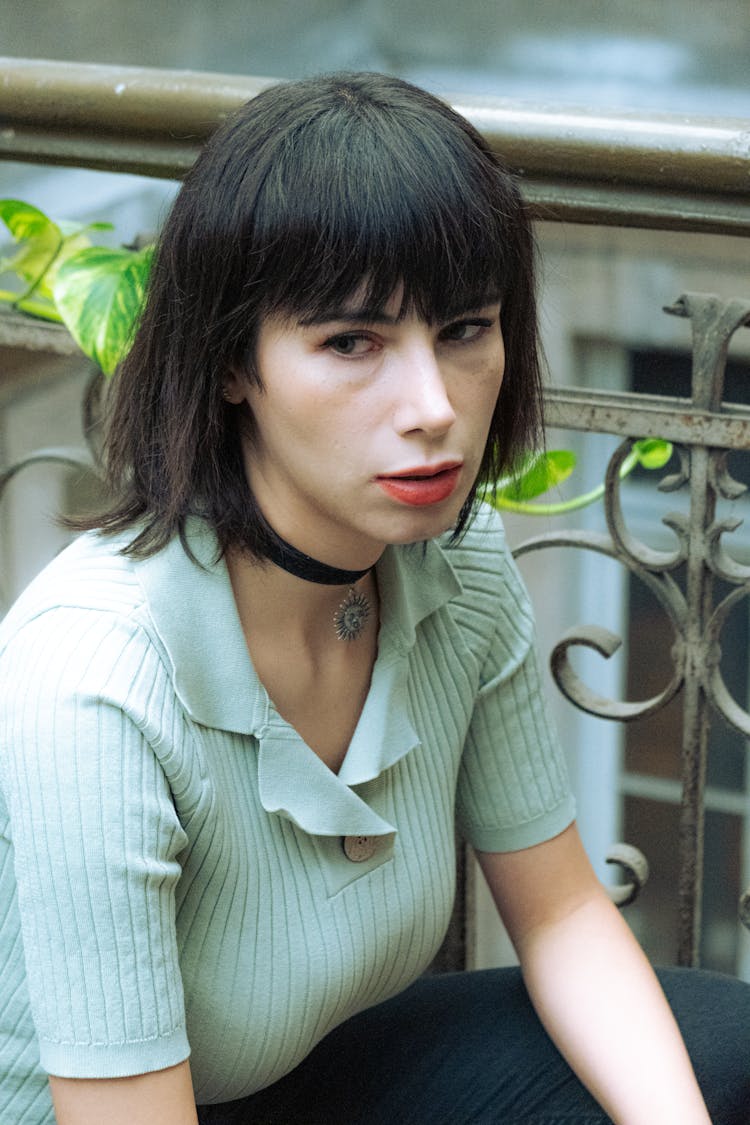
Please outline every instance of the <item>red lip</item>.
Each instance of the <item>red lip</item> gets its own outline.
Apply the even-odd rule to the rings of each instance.
[[[412,506],[426,506],[438,503],[448,498],[456,488],[463,463],[445,462],[430,466],[420,466],[376,478],[378,485],[392,498],[402,503]]]
[[[457,469],[462,467],[462,462],[453,460],[427,465],[423,465],[404,469],[391,473],[381,475],[378,479],[389,479],[407,477],[420,477],[418,478],[430,477],[448,470]]]

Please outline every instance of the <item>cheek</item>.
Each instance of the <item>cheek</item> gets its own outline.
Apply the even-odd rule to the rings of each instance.
[[[493,410],[502,386],[505,374],[505,362],[506,358],[505,353],[504,344],[501,338],[499,345],[492,362],[487,372],[488,393]]]
[[[501,336],[499,343],[494,359],[493,366],[493,376],[496,396],[499,392],[505,375],[506,360],[505,345]]]
[[[481,425],[484,421],[488,423],[494,409],[502,385],[504,372],[504,358],[502,353],[489,357],[471,373],[471,378],[465,382],[462,396],[464,408],[474,414],[477,422]]]
[[[304,387],[290,380],[289,385],[279,387],[266,385],[264,390],[251,389],[248,395],[248,406],[255,421],[258,432],[262,435],[304,434],[309,428],[316,415],[315,404],[305,392]]]
[[[298,385],[296,394],[270,397],[262,395],[258,403],[257,422],[258,431],[267,453],[288,464],[308,466],[310,470],[333,463],[342,470],[355,467],[361,462],[367,446],[372,440],[373,425],[371,412],[365,403],[350,401],[348,397],[339,393],[323,393],[319,387],[315,392]]]

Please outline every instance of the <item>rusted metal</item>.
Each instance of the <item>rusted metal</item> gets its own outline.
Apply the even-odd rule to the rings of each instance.
[[[72,355],[81,354],[77,344],[62,325],[3,309],[0,313],[0,347],[13,347],[62,355]]]
[[[533,105],[503,99],[456,96],[450,100],[456,109],[471,120],[522,179],[523,187],[535,217],[618,226],[638,226],[750,234],[750,123],[739,120],[671,115],[588,112],[549,104]],[[0,58],[0,158],[131,172],[166,178],[181,178],[213,130],[237,106],[279,79],[8,58]]]
[[[24,470],[34,465],[43,464],[55,464],[68,468],[76,468],[96,472],[96,466],[92,457],[86,450],[76,447],[69,447],[50,447],[37,450],[13,463],[0,473],[0,501],[5,490],[12,480]]]
[[[172,69],[147,68],[0,57],[1,82],[0,113],[4,120],[14,125],[98,137],[116,133],[163,138],[179,136],[197,148],[233,109],[279,79]]]
[[[678,398],[669,399],[654,395],[636,395],[614,392],[602,392],[571,388],[551,388],[546,395],[546,419],[549,426],[639,437],[656,437],[679,444],[700,446],[707,445],[713,448],[742,450],[750,447],[750,408],[727,405],[725,412],[718,414],[694,407],[686,400]]]
[[[674,628],[673,671],[669,683],[653,698],[635,703],[614,701],[592,691],[575,674],[567,658],[571,646],[589,646],[608,658],[619,646],[620,638],[595,626],[577,626],[555,646],[551,659],[552,673],[562,692],[579,708],[602,718],[628,721],[654,713],[681,692],[683,697],[682,794],[679,834],[680,866],[678,964],[697,965],[700,930],[704,840],[704,793],[711,713],[719,714],[746,737],[750,737],[750,714],[731,697],[720,672],[721,632],[732,608],[750,594],[750,568],[737,563],[724,548],[723,536],[737,529],[740,520],[716,518],[717,499],[737,499],[747,489],[728,475],[725,450],[749,447],[750,411],[723,403],[726,360],[731,335],[750,321],[750,300],[722,299],[711,294],[686,294],[664,312],[689,318],[693,337],[691,397],[671,403],[679,421],[670,428],[666,400],[656,403],[652,396],[617,396],[633,403],[632,413],[612,396],[588,392],[592,403],[586,410],[580,393],[557,395],[558,410],[548,412],[555,424],[581,430],[593,429],[630,435],[610,459],[605,485],[605,512],[609,534],[580,531],[553,533],[528,539],[515,550],[517,556],[554,546],[595,550],[621,563],[649,587]],[[637,539],[628,529],[620,500],[621,468],[636,436],[645,433],[681,440],[678,471],[664,478],[659,486],[668,493],[686,486],[690,497],[688,514],[668,513],[663,521],[675,535],[676,546],[670,551],[657,551]],[[734,587],[718,604],[714,604],[714,581],[717,577]],[[643,425],[649,409],[665,426],[648,429]],[[750,927],[750,908],[746,894],[740,906],[740,917]],[[576,400],[582,403],[578,414],[565,412]],[[673,573],[683,567],[685,579],[679,585]],[[707,434],[715,440],[706,445]]]
[[[648,862],[642,852],[632,845],[621,843],[612,847],[606,856],[606,862],[620,867],[626,876],[627,882],[610,890],[610,895],[616,905],[623,907],[628,905],[634,901],[647,882],[649,874]]]
[[[724,234],[747,237],[750,233],[750,198],[737,196],[701,195],[620,185],[603,191],[600,185],[549,181],[543,177],[532,179],[525,175],[520,185],[534,219],[604,226]],[[498,143],[495,148],[502,155],[504,150]]]
[[[739,915],[740,920],[750,931],[750,887],[741,895]]]
[[[750,124],[739,120],[668,114],[595,110],[586,112],[552,103],[521,106],[507,99],[458,97],[452,100],[490,141],[499,145],[512,165],[530,173],[569,182],[669,186],[669,190],[693,192],[698,183],[703,193],[746,194],[750,185]]]

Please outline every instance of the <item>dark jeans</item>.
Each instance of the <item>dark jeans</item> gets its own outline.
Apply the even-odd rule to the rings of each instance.
[[[580,1084],[544,1032],[530,1004],[517,968],[424,977],[401,995],[353,1018],[328,1035],[297,1069],[272,1086],[248,1098],[198,1109],[200,1125],[562,1125],[601,1125],[610,1120]],[[714,1125],[750,1125],[750,986],[729,977],[695,970],[661,969],[659,976],[682,1030]]]

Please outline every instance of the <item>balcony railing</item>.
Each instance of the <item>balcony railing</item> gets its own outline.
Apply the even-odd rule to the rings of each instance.
[[[677,696],[683,704],[678,963],[697,963],[703,859],[704,792],[710,728],[717,716],[750,738],[750,714],[729,695],[720,668],[722,629],[731,610],[750,593],[750,568],[735,561],[723,545],[738,523],[717,517],[717,501],[738,497],[745,489],[726,470],[729,451],[750,449],[750,408],[724,402],[726,352],[733,333],[750,324],[750,298],[677,293],[669,314],[690,318],[693,340],[693,370],[690,397],[678,399],[575,388],[552,388],[547,395],[547,422],[554,427],[619,435],[623,440],[607,468],[605,506],[608,534],[580,531],[555,532],[522,542],[516,554],[563,546],[591,550],[618,561],[648,586],[671,622],[675,636],[672,676],[661,694],[639,704],[603,699],[579,681],[567,659],[570,647],[581,644],[611,655],[619,641],[605,630],[581,627],[562,638],[552,654],[552,672],[563,693],[580,709],[623,723],[655,711]],[[521,106],[499,99],[456,98],[453,104],[478,127],[522,178],[522,187],[537,219],[750,236],[750,123],[727,120],[580,112],[546,106]],[[206,138],[229,111],[273,82],[269,79],[4,59],[0,99],[0,159],[141,173],[175,179],[189,167]],[[620,467],[634,439],[652,436],[675,443],[680,469],[661,482],[661,489],[689,491],[689,513],[664,518],[677,537],[672,551],[656,551],[630,534],[620,500]],[[65,352],[75,350],[65,331],[10,316],[0,317],[0,345]],[[446,961],[464,962],[468,935],[459,915],[448,942]],[[637,888],[641,863],[629,853],[617,853]],[[739,914],[750,929],[750,888],[742,897]],[[0,493],[20,467],[12,464],[0,472]],[[715,597],[717,583],[729,584],[730,592]],[[48,452],[64,459],[78,456],[65,450]]]

